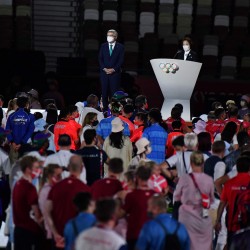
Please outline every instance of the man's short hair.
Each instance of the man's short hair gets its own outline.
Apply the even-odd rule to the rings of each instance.
[[[27,168],[32,169],[33,163],[38,161],[36,157],[32,156],[24,156],[20,161],[20,165],[21,171],[24,173],[25,172]]]
[[[86,102],[87,100],[87,106],[94,106],[92,107],[98,106],[98,97],[96,95],[92,94],[90,94],[87,98]]]
[[[59,113],[58,119],[66,118],[69,114],[70,116],[70,112],[69,107],[66,107],[60,110],[60,115]]]
[[[113,35],[117,38],[118,36],[118,32],[116,30],[112,29],[111,29],[106,32],[109,33],[109,32],[115,34]]]
[[[29,101],[30,100],[26,97],[22,96],[20,97],[18,97],[17,100],[17,106],[20,108],[25,108]]]
[[[104,223],[109,221],[110,220],[114,218],[117,208],[117,203],[114,199],[108,198],[110,199],[101,199],[97,201],[96,206],[95,214],[98,221],[100,222],[104,222]]]
[[[78,111],[78,107],[75,105],[71,105],[67,108],[69,109],[69,113],[72,114],[74,112]]]
[[[153,206],[158,207],[161,211],[164,210],[166,211],[167,205],[165,197],[159,194],[154,194],[156,195],[151,196],[150,200]]]
[[[234,105],[232,106],[228,109],[228,116],[231,117],[236,117],[238,114],[238,107]]]
[[[123,109],[124,113],[126,114],[133,113],[134,109],[133,105],[129,104],[126,104]]]
[[[175,138],[174,139],[172,142],[172,146],[174,147],[179,146],[183,147],[184,145],[184,136],[178,136]]]
[[[241,156],[237,159],[236,164],[236,166],[238,173],[246,173],[248,172],[250,168],[249,169],[250,165],[250,157],[246,156]]]
[[[225,114],[225,109],[222,107],[218,107],[220,108],[215,109],[215,113],[214,113],[216,117],[216,118],[220,118],[220,117],[224,112]]]
[[[177,103],[177,105],[176,103],[174,107],[176,107],[180,109],[182,113],[183,111],[183,105],[181,103]]]
[[[86,211],[88,208],[90,204],[92,197],[90,193],[88,192],[81,192],[77,193],[73,200],[74,205],[78,208],[79,211]]]
[[[111,173],[119,174],[123,172],[123,160],[120,158],[112,158],[111,160],[110,158],[109,164],[109,168],[108,166],[109,171],[113,172]]]
[[[96,130],[94,129],[87,129],[84,133],[84,139],[86,144],[89,145],[91,144],[96,136]]]
[[[146,166],[139,166],[136,171],[136,177],[140,179],[141,180],[146,181],[150,178],[152,171],[152,169]]]
[[[76,172],[78,173],[82,171],[83,164],[82,157],[78,155],[75,155],[71,156],[71,157],[69,161],[68,170],[71,172]]]
[[[62,134],[60,135],[59,136],[58,141],[58,145],[62,147],[66,147],[71,145],[71,137],[67,134]]]
[[[212,145],[212,152],[216,154],[219,154],[225,151],[225,142],[221,140],[217,141],[215,141]]]
[[[175,129],[180,129],[182,126],[181,121],[177,120],[175,121],[173,121],[172,124],[172,128]]]
[[[146,96],[142,95],[138,95],[135,99],[135,106],[139,108],[143,107],[143,104],[144,106],[147,102]]]

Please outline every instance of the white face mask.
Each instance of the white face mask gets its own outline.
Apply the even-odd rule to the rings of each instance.
[[[107,42],[112,43],[114,42],[114,37],[112,36],[107,36]]]
[[[150,154],[152,151],[152,147],[148,146],[146,151],[145,152],[146,154]]]
[[[240,103],[241,107],[245,107],[246,105],[246,103],[243,99]]]
[[[188,45],[183,45],[183,50],[186,52],[190,50],[190,46]]]

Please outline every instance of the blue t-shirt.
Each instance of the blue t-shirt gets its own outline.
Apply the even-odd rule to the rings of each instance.
[[[159,215],[154,219],[144,224],[136,244],[136,249],[139,250],[163,250],[164,244],[168,245],[166,241],[165,243],[166,234],[163,228],[162,227],[156,220],[160,221],[165,227],[166,231],[170,233],[171,235],[175,231],[178,225],[176,220],[172,218],[169,214],[164,213]],[[180,223],[179,226],[177,233],[181,247],[181,250],[190,250],[190,241],[188,233],[184,225]]]
[[[111,117],[106,118],[102,120],[101,121],[98,125],[97,129],[96,130],[97,135],[101,136],[103,139],[104,141],[111,133],[112,123],[111,125],[112,120],[116,118],[115,116],[111,116]],[[130,133],[129,128],[127,123],[123,122],[124,128],[124,132],[122,133],[126,136],[130,136]]]
[[[83,212],[81,213],[80,213],[74,218],[68,221],[68,222],[65,226],[64,230],[65,246],[65,250],[71,250],[74,248],[72,248],[76,238],[80,233],[87,229],[91,227],[96,223],[96,219],[94,215],[89,213],[85,213]],[[74,220],[76,227],[77,231],[77,235],[76,233],[73,226],[73,222]]]
[[[168,134],[158,123],[154,123],[149,127],[144,130],[142,137],[143,137],[147,138],[150,142],[152,148],[152,152],[146,156],[151,160],[154,161],[157,163],[163,163],[161,162],[165,161],[166,149],[166,143],[168,135]]]

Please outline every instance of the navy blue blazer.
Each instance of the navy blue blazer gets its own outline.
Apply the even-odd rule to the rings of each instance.
[[[99,53],[99,59],[100,71],[103,72],[103,69],[106,68],[113,68],[117,74],[121,72],[121,67],[123,63],[124,59],[124,46],[121,44],[117,42],[116,43],[113,49],[112,54],[110,57],[109,47],[109,43],[107,42],[101,45]]]
[[[188,61],[192,61],[197,62],[198,60],[196,52],[195,52],[192,50],[190,50],[189,54],[187,56],[186,60]],[[185,60],[184,59],[184,52],[185,51],[181,50],[177,52],[174,58],[175,59]]]

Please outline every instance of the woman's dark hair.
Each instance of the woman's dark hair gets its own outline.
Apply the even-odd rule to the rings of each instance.
[[[191,48],[193,44],[192,39],[190,37],[186,36],[185,36],[182,41],[182,44],[185,40],[186,41],[189,43],[190,47]]]
[[[210,133],[206,132],[202,132],[197,135],[198,137],[198,150],[202,152],[209,151],[211,150],[212,143],[211,142],[211,137]]]
[[[225,126],[222,132],[221,133],[221,140],[225,141],[229,143],[231,143],[234,135],[236,134],[237,130],[237,124],[234,122],[228,122]]]
[[[122,148],[124,144],[123,135],[123,131],[119,131],[121,132],[113,132],[109,135],[110,141],[110,145],[115,148],[121,149]]]
[[[161,113],[157,108],[152,108],[149,112],[148,116],[153,119],[154,119],[155,122],[159,123],[160,126],[166,131],[168,131],[168,127],[166,123],[163,121]]]
[[[43,118],[43,116],[41,112],[35,112],[34,114],[35,120],[37,120]]]
[[[147,123],[147,114],[142,112],[138,112],[135,116],[138,117],[142,122],[143,120],[144,125],[148,124]]]
[[[58,120],[58,114],[56,109],[48,109],[47,112],[46,123],[50,125],[52,124],[56,124]]]

